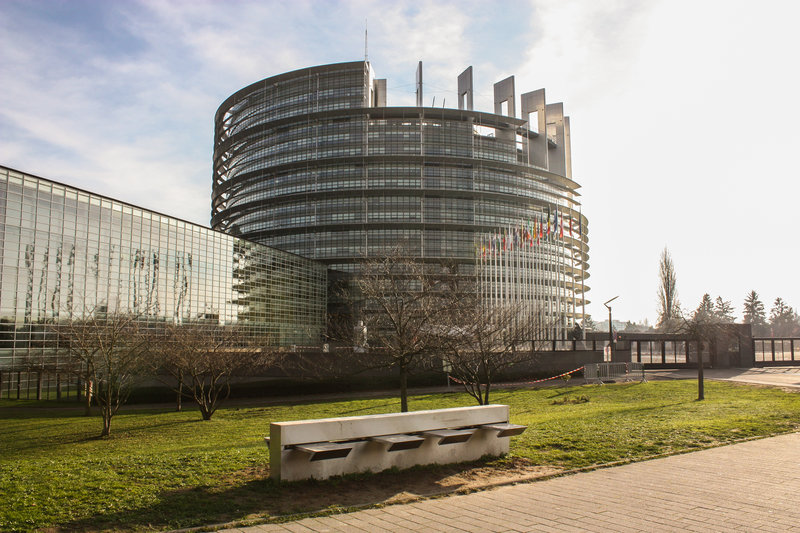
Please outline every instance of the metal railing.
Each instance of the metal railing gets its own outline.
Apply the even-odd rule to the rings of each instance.
[[[584,368],[584,378],[586,383],[597,383],[602,384],[606,382],[629,381],[636,381],[645,382],[646,378],[644,370],[644,364],[631,362],[629,363],[621,362],[619,363],[598,363],[586,364]]]

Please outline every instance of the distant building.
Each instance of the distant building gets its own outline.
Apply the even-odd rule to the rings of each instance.
[[[572,179],[569,117],[564,116],[562,103],[546,104],[544,88],[516,97],[513,76],[495,84],[493,114],[473,110],[472,66],[458,77],[458,109],[422,107],[422,63],[417,70],[417,107],[387,107],[386,80],[376,79],[370,62],[360,61],[304,68],[264,79],[234,93],[219,107],[215,119],[212,207],[212,228],[323,262],[334,271],[356,273],[363,259],[379,256],[400,242],[411,255],[426,262],[456,264],[460,274],[474,278],[478,273],[486,297],[492,302],[528,302],[552,323],[555,335],[564,338],[585,315],[588,268],[588,222],[581,212],[577,183]],[[516,102],[520,101],[521,117],[517,119]]]
[[[655,332],[655,329],[648,323],[647,318],[641,323],[630,321],[623,321],[613,320],[613,331],[619,333],[625,332],[630,333],[648,333]],[[608,319],[600,322],[595,323],[594,331],[607,334],[608,330]]]

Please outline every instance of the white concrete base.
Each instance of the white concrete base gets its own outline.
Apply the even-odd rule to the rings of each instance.
[[[348,473],[377,472],[394,467],[403,468],[426,464],[443,464],[475,460],[485,455],[497,456],[509,452],[509,437],[498,437],[498,429],[483,429],[478,427],[489,424],[508,423],[509,408],[505,404],[424,411],[406,413],[272,423],[270,427],[270,469],[272,478],[290,481],[312,478],[321,479]],[[477,428],[466,443],[439,444],[441,438],[433,435],[425,436],[424,442],[417,448],[388,452],[389,443],[372,441],[370,437],[401,434],[413,434],[419,436],[426,432],[448,429]],[[294,448],[293,446],[323,442],[345,442],[353,448],[346,457],[312,461],[309,453]]]

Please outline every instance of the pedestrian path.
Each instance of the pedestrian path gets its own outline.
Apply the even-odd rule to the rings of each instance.
[[[730,381],[778,387],[786,389],[800,389],[800,367],[790,367],[737,368],[706,369],[704,373],[705,379]],[[646,370],[647,379],[697,379],[697,369],[673,369],[671,370]]]
[[[370,531],[514,532],[533,531],[566,532],[587,531],[600,532],[703,531],[800,531],[800,433],[785,435],[648,461],[478,492],[319,518],[310,518],[283,524],[271,524],[225,531],[253,533],[280,532],[355,532]]]

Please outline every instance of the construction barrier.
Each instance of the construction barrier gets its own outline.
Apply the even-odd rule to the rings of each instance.
[[[626,381],[636,381],[645,382],[646,380],[643,363],[627,362],[619,362],[617,363],[600,363],[586,364],[584,367],[584,375],[585,383],[597,383],[602,384],[606,382]]]

